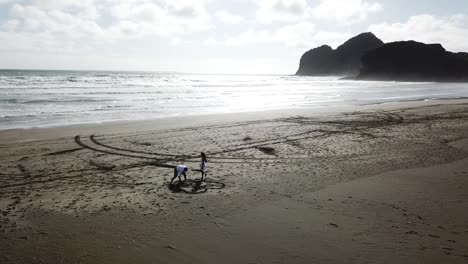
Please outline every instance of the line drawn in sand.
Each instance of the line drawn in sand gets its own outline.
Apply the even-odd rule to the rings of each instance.
[[[174,184],[168,184],[168,188],[174,193],[197,194],[205,193],[209,190],[219,190],[224,188],[227,186],[223,182],[209,178],[203,180],[197,179],[188,179],[184,182],[178,182],[178,181]]]

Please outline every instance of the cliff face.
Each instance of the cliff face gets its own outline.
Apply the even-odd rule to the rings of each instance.
[[[330,47],[325,45],[308,51],[301,57],[300,66],[296,74],[296,75],[319,76],[335,75],[339,76],[350,75],[357,75],[361,67],[361,58],[367,51],[372,50],[385,44],[372,33],[363,33],[352,38],[334,50]]]
[[[385,44],[381,47],[367,52],[362,58],[362,68],[358,78],[359,79],[393,80],[404,81],[468,81],[468,53],[456,53],[448,52],[439,44],[428,44],[412,41],[402,41]]]

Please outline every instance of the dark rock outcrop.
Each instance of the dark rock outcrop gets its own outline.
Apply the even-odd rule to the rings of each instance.
[[[336,76],[354,75],[354,76],[358,74],[361,67],[361,58],[367,51],[372,50],[385,44],[372,33],[363,33],[352,38],[334,50],[329,46],[325,45],[308,51],[301,57],[300,66],[296,74],[296,75],[317,76],[338,75]]]
[[[440,44],[428,44],[412,41],[403,41],[385,44],[381,47],[367,52],[362,58],[362,69],[357,79],[389,80],[402,81],[435,81],[439,82],[460,81],[468,81],[468,53],[454,53],[446,51]]]

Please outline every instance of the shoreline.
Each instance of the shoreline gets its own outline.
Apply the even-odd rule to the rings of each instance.
[[[0,119],[0,130],[43,128],[86,125],[96,125],[120,122],[131,122],[139,119],[143,121],[156,119],[179,118],[188,114],[196,116],[201,114],[209,116],[214,113],[222,115],[229,112],[276,111],[280,109],[302,109],[306,108],[322,110],[337,111],[341,108],[349,109],[363,105],[381,104],[386,102],[403,103],[409,100],[419,101],[424,100],[445,100],[456,99],[468,96],[465,86],[460,84],[354,81],[341,81],[336,77],[311,77],[303,78],[291,76],[277,76],[264,77],[256,75],[240,77],[217,76],[176,76],[160,74],[139,73],[127,74],[92,74],[81,73],[57,74],[53,73],[35,74],[26,72],[21,76],[5,74],[2,88],[4,100],[0,100],[0,108],[4,110]]]
[[[199,115],[164,117],[152,119],[133,120],[124,120],[108,121],[96,123],[85,123],[64,125],[24,128],[0,129],[0,144],[5,137],[10,138],[20,134],[24,136],[32,136],[50,133],[55,134],[59,131],[74,132],[96,130],[102,129],[107,130],[113,129],[120,130],[136,129],[138,130],[157,129],[157,125],[180,127],[195,125],[207,122],[218,122],[223,119],[227,122],[232,122],[246,120],[262,119],[287,117],[297,115],[308,115],[312,116],[327,115],[334,115],[347,112],[358,111],[368,111],[378,109],[388,111],[411,107],[419,107],[435,105],[440,105],[461,104],[468,103],[468,98],[458,98],[456,99],[426,100],[389,102],[356,106],[357,105],[337,106],[328,106],[308,108],[288,108],[272,110],[252,111],[229,113],[223,113]]]
[[[0,212],[3,217],[0,222],[0,262],[5,263],[162,263],[250,263],[316,263],[385,263],[391,258],[400,263],[465,263],[468,257],[468,195],[468,100],[400,103],[316,112],[310,110],[262,112],[110,124],[0,132]],[[175,189],[167,187],[173,173],[169,167],[184,162],[190,169],[187,182]],[[201,150],[208,154],[208,181],[199,182],[198,157]]]

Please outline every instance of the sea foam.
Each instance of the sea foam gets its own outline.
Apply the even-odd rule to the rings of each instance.
[[[178,116],[270,110],[278,109],[350,105],[361,105],[403,101],[447,99],[468,97],[467,84],[431,83],[381,82],[341,80],[337,77],[302,77],[283,75],[221,75],[143,72],[104,72],[82,71],[32,71],[2,70],[0,74],[0,129],[25,128],[114,121],[151,119]]]

